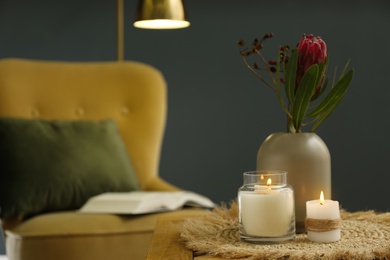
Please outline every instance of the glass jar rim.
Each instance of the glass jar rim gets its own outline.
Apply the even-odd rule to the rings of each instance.
[[[262,176],[260,175],[267,176],[271,176],[282,175],[287,176],[288,171],[278,170],[256,170],[252,171],[247,171],[242,174],[245,176]]]
[[[282,187],[286,185],[287,185],[287,171],[275,170],[258,170],[254,171],[248,171],[243,173],[244,182],[244,186],[246,183],[246,185],[250,184],[254,185],[256,184],[269,186],[272,185],[272,187]]]

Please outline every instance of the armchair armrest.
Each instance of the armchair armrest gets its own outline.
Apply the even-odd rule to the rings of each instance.
[[[149,191],[180,191],[181,189],[169,183],[162,179],[158,176],[157,176],[155,177],[154,177],[148,181],[144,189],[144,190]]]

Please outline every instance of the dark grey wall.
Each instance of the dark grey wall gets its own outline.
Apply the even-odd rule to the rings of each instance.
[[[338,110],[317,132],[327,144],[332,155],[333,199],[339,200],[343,207],[350,211],[372,209],[386,211],[390,209],[389,196],[390,171],[388,166],[390,143],[387,131],[390,127],[388,101],[390,97],[390,87],[388,77],[390,54],[389,48],[390,4],[387,0],[353,1],[332,0],[328,1],[289,0],[283,1],[248,0],[190,0],[186,2],[192,26],[184,30],[162,31],[139,30],[131,27],[137,2],[125,0],[126,16],[126,59],[146,62],[162,70],[169,85],[169,112],[160,170],[160,174],[167,180],[183,188],[205,194],[217,202],[234,200],[244,171],[255,169],[257,148],[270,133],[286,130],[284,116],[274,94],[265,87],[247,71],[239,57],[235,42],[241,38],[249,41],[268,32],[274,32],[276,37],[267,44],[266,55],[273,55],[278,45],[287,43],[294,46],[303,33],[321,35],[327,43],[330,57],[330,72],[337,65],[340,69],[349,58],[355,70],[355,75],[351,88]],[[39,59],[80,61],[116,60],[115,25],[116,1],[76,0],[61,1],[45,0],[0,0],[0,57],[18,57]]]

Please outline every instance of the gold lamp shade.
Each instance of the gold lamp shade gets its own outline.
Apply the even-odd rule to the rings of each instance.
[[[139,0],[138,7],[135,21],[134,26],[138,28],[149,29],[176,29],[188,27],[190,24],[187,20],[182,0]]]

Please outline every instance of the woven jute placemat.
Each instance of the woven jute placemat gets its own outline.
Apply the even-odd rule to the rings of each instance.
[[[343,211],[341,213],[342,223],[341,240],[333,243],[316,243],[308,240],[306,234],[297,234],[295,241],[280,244],[264,245],[251,244],[240,241],[239,236],[238,211],[237,202],[233,202],[229,205],[223,205],[215,209],[212,213],[202,216],[194,218],[189,218],[184,221],[181,237],[182,240],[188,248],[194,251],[196,255],[206,255],[218,256],[228,259],[325,259],[390,259],[390,213],[376,213],[372,211],[356,212],[352,213]]]

